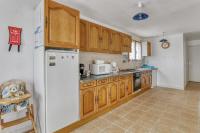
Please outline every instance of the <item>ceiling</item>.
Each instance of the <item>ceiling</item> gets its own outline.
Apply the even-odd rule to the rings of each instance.
[[[98,21],[124,30],[131,33],[134,33],[140,36],[146,37],[157,36],[162,34],[163,31],[169,34],[173,33],[177,33],[184,32],[182,33],[191,32],[195,32],[200,31],[200,0],[184,0],[186,1],[180,0],[56,0],[67,5],[71,6],[80,10],[82,15],[88,17],[92,18]],[[150,17],[149,19],[141,22],[137,22],[132,20],[132,16],[138,12],[138,8],[137,5],[138,1],[144,2],[145,6],[144,10],[149,13]]]

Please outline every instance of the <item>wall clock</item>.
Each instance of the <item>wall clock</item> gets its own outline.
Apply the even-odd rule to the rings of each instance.
[[[164,49],[166,49],[170,47],[170,44],[168,40],[166,39],[165,38],[165,33],[163,31],[163,39],[160,40],[161,43],[161,47]]]
[[[168,42],[162,42],[161,47],[164,49],[166,49],[170,47],[170,43]]]

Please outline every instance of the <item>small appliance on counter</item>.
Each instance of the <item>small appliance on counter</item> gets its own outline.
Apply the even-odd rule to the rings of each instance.
[[[111,64],[104,64],[106,63],[102,60],[96,60],[93,62],[95,63],[90,65],[91,73],[91,74],[96,75],[110,74],[112,72],[112,68]]]
[[[87,77],[85,73],[85,65],[83,64],[81,64],[79,65],[80,69],[80,77],[82,78],[86,78]]]
[[[111,62],[112,68],[112,72],[114,73],[118,73],[119,71],[119,69],[116,62]]]

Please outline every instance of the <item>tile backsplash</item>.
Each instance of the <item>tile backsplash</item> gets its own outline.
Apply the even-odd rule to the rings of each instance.
[[[89,68],[89,64],[92,64],[93,60],[97,59],[104,60],[107,62],[110,62],[115,61],[117,64],[120,70],[121,69],[137,68],[141,66],[143,61],[132,61],[124,63],[123,60],[123,56],[120,54],[109,54],[103,53],[87,52],[80,52],[80,63],[84,64],[85,65],[85,69],[88,70]]]

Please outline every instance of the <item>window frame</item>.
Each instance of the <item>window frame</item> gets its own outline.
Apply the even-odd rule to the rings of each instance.
[[[142,59],[142,42],[140,41],[132,40],[131,48],[131,52],[128,53],[129,61],[141,61]],[[137,52],[136,47],[136,43],[140,43],[139,44],[141,48],[140,55],[141,53],[141,58],[139,59],[137,59]],[[130,53],[132,53],[132,46],[134,42],[134,45],[135,49],[134,47],[135,52],[133,53],[135,53],[134,57],[136,57],[134,59],[130,59]]]

